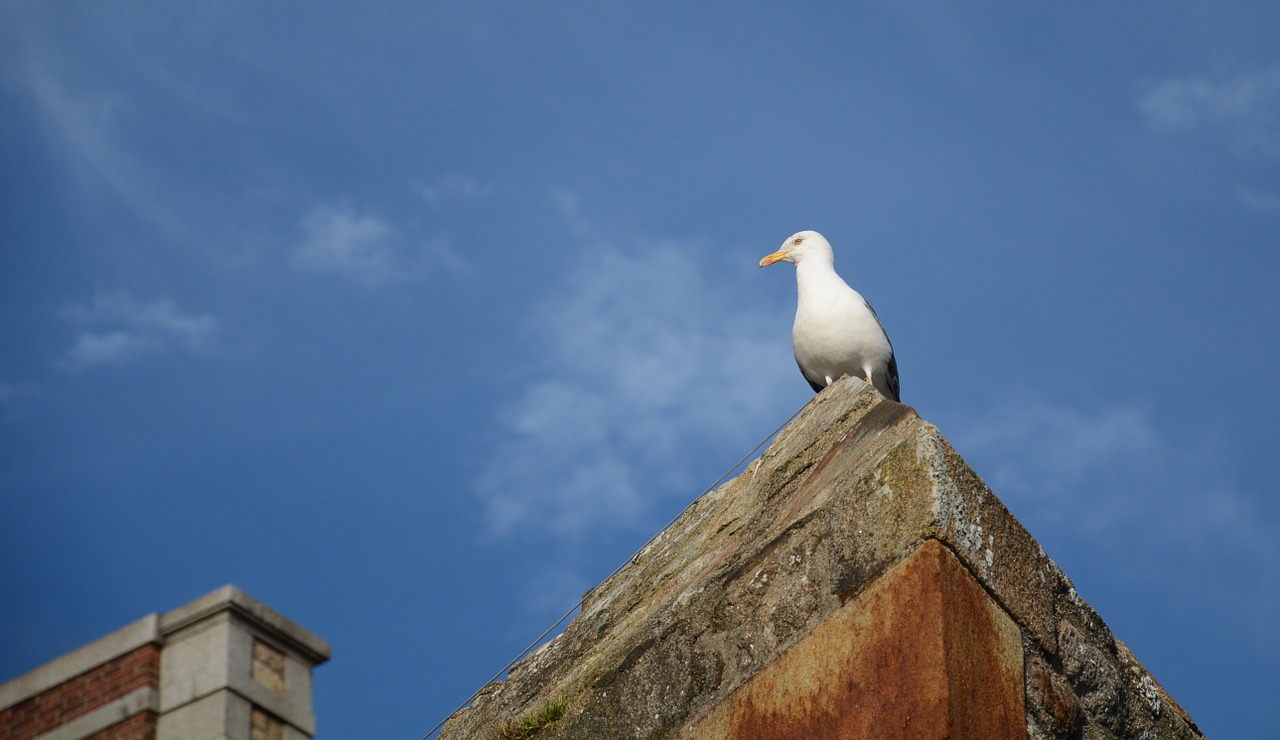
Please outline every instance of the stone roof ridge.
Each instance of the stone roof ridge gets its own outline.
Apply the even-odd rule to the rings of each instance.
[[[1068,578],[937,430],[907,406],[887,400],[861,381],[844,379],[817,395],[746,471],[700,498],[617,572],[585,594],[580,613],[559,636],[531,654],[444,723],[441,738],[515,738],[529,721],[543,725],[538,737],[754,738],[775,737],[944,736],[956,738],[1203,737],[1195,724],[1078,594]]]

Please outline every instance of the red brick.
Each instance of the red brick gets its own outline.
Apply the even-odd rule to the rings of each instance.
[[[148,644],[96,667],[0,712],[0,740],[29,740],[124,696],[139,688],[159,686],[159,646]],[[153,713],[141,713],[95,736],[104,740],[127,740],[153,736],[155,719]],[[136,734],[148,723],[152,734]],[[123,734],[104,734],[114,732],[118,727]],[[150,720],[138,719],[150,715]],[[132,671],[135,666],[144,670]]]
[[[94,735],[90,736],[89,740],[151,740],[155,737],[156,729],[156,715],[152,712],[144,712],[133,716]]]

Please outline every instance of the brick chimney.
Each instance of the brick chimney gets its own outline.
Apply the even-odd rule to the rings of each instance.
[[[316,720],[312,710],[312,669],[330,658],[330,646],[321,639],[230,584],[170,612],[150,615],[14,679],[0,685],[0,740],[305,740],[315,734]]]

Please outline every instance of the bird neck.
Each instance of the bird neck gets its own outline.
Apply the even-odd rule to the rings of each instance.
[[[833,260],[821,260],[813,261],[807,260],[796,266],[797,285],[800,300],[804,301],[814,295],[826,294],[834,287],[842,287],[848,290],[848,284],[834,271]]]

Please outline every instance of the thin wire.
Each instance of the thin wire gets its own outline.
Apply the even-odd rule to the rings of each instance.
[[[803,411],[804,405],[794,413],[728,469],[713,483],[705,489],[669,521],[629,558],[608,575],[601,582],[607,581],[620,572],[628,565],[636,561],[644,550],[660,537],[700,499],[718,486],[762,447],[780,432]],[[420,740],[427,740],[440,730],[447,721],[459,711],[472,703],[487,686],[501,677],[539,645],[541,641],[573,614],[583,606],[585,598],[580,600],[514,658],[488,680],[483,683],[468,699],[453,710],[426,734]]]

